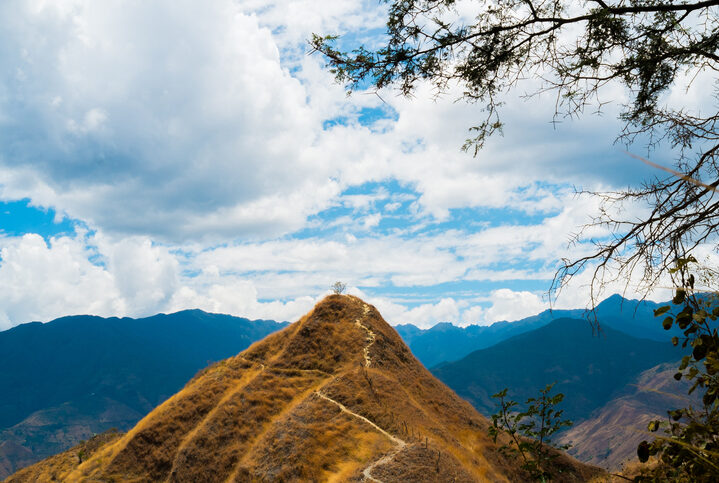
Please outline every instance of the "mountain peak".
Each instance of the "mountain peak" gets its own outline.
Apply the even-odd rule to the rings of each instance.
[[[321,301],[307,314],[289,328],[249,348],[244,357],[252,361],[283,368],[295,368],[303,370],[317,370],[333,374],[356,366],[373,367],[395,367],[414,359],[409,350],[394,329],[384,321],[376,308],[351,295],[330,295]],[[267,354],[274,354],[270,359]]]
[[[180,391],[149,414],[122,438],[104,445],[86,461],[60,476],[70,480],[136,479],[140,481],[254,481],[259,479],[331,481],[495,481],[520,480],[526,475],[500,452],[487,433],[489,422],[435,378],[414,358],[393,328],[385,322],[376,309],[355,296],[331,294],[297,322],[255,344],[243,352],[203,370]],[[583,481],[597,471],[562,455],[558,464],[558,481]],[[42,463],[15,481],[36,481],[59,469]]]

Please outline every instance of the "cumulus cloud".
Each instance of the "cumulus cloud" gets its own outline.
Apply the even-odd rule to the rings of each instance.
[[[435,102],[428,86],[421,86],[414,100],[388,95],[387,101],[398,117],[381,133],[356,123],[361,108],[382,106],[378,97],[358,94],[348,101],[323,66],[322,58],[304,55],[305,40],[313,32],[344,32],[381,25],[382,10],[368,4],[346,0],[325,4],[303,1],[260,3],[217,0],[207,5],[189,1],[131,2],[77,0],[24,2],[13,0],[0,5],[0,90],[0,162],[6,170],[0,177],[3,198],[27,197],[109,232],[155,236],[167,241],[214,238],[271,237],[302,229],[308,216],[332,205],[344,187],[391,178],[413,184],[421,194],[419,204],[427,213],[444,220],[452,208],[488,206],[547,212],[559,208],[555,192],[531,188],[542,172],[545,180],[564,183],[579,180],[604,155],[611,140],[606,134],[612,123],[577,124],[561,137],[548,134],[546,103],[509,103],[510,126],[507,139],[497,138],[477,160],[459,151],[469,126],[476,122],[477,107],[453,102],[460,89]],[[323,129],[323,120],[349,115],[349,123]],[[292,60],[292,72],[283,62]]]
[[[6,168],[33,172],[33,185],[46,185],[47,202],[96,226],[119,231],[179,237],[222,231],[226,236],[266,230],[271,233],[297,227],[307,214],[336,193],[327,187],[333,167],[298,157],[298,148],[310,146],[322,119],[306,102],[307,91],[280,63],[280,53],[269,29],[259,26],[256,16],[245,14],[230,0],[212,2],[211,8],[194,2],[96,2],[77,0],[61,2],[3,2],[0,13],[2,62],[0,80],[4,94],[0,99],[0,159]],[[14,186],[6,176],[6,195],[36,186]],[[283,206],[292,213],[273,216],[276,207]],[[303,196],[319,190],[322,197]],[[223,214],[207,220],[207,212]],[[257,229],[259,218],[264,218],[264,227]]]
[[[552,126],[552,103],[509,99],[504,111],[508,127],[475,158],[459,150],[470,126],[477,123],[478,106],[453,102],[462,93],[458,86],[436,100],[429,85],[421,84],[412,100],[384,91],[381,97],[360,92],[348,99],[317,56],[307,56],[305,40],[313,33],[354,33],[351,42],[376,44],[385,8],[369,1],[253,0],[174,1],[66,0],[53,2],[8,0],[0,6],[0,199],[29,198],[34,206],[50,207],[91,230],[46,241],[35,235],[1,239],[0,280],[0,324],[8,325],[75,312],[133,316],[194,307],[246,316],[293,320],[309,308],[336,278],[367,292],[392,322],[412,322],[426,327],[436,322],[481,323],[518,318],[545,307],[536,292],[502,288],[507,281],[549,281],[558,258],[588,253],[590,243],[567,248],[568,239],[596,208],[596,200],[574,199],[571,185],[600,190],[639,181],[647,169],[613,147],[616,107],[610,105],[608,115]],[[409,302],[386,294],[386,288],[432,288],[421,302]],[[567,289],[562,304],[585,303],[586,289]],[[446,294],[442,285],[462,282],[481,293]],[[360,122],[362,112],[381,113],[376,123]],[[351,190],[372,183],[392,185],[358,193]],[[609,234],[599,229],[589,234],[597,240]],[[469,223],[456,212],[471,211]]]
[[[137,237],[126,239],[114,240],[98,235],[82,233],[75,237],[68,236],[52,238],[47,242],[39,235],[29,234],[19,237],[0,237],[0,331],[30,321],[47,321],[64,315],[87,314],[106,316],[147,316],[159,312],[167,312],[195,308],[253,318],[267,318],[279,320],[293,320],[311,308],[318,299],[306,296],[284,301],[259,301],[256,289],[251,281],[230,277],[211,280],[186,276],[182,272],[182,257],[169,251],[166,247],[154,245],[146,238]]]
[[[490,297],[492,301],[491,307],[485,311],[484,320],[490,323],[500,321],[513,321],[536,314],[548,308],[548,304],[541,299],[539,295],[526,291],[514,291],[507,289],[499,289],[492,292]]]
[[[2,301],[0,305],[0,329],[5,329],[20,323],[79,313],[91,313],[109,315],[125,312],[126,308],[111,275],[101,267],[93,264],[88,260],[91,255],[83,244],[67,237],[52,239],[48,245],[40,235],[29,234],[19,238],[3,239],[3,247],[0,251],[0,290]]]
[[[433,239],[405,241],[399,238],[352,241],[356,249],[338,242],[327,243],[293,240],[230,248],[222,247],[196,254],[153,243],[147,237],[113,238],[101,234],[80,232],[75,236],[56,237],[46,241],[37,234],[0,238],[0,329],[35,320],[45,321],[68,314],[93,314],[105,316],[143,316],[192,308],[247,317],[295,321],[328,292],[329,283],[337,279],[349,282],[351,292],[376,305],[391,324],[412,323],[424,329],[444,320],[460,325],[477,324],[485,325],[502,320],[517,320],[549,308],[544,294],[523,290],[498,289],[440,296],[429,295],[415,300],[381,295],[387,286],[431,287],[438,283],[458,280],[477,259],[452,257],[448,251],[441,255],[443,244],[457,245],[456,240],[433,246]],[[584,308],[587,303],[587,288],[590,272],[579,274],[574,283],[563,290],[554,308]],[[510,271],[504,276],[506,280],[524,280],[553,275],[550,271]],[[605,295],[620,292],[631,298],[641,294],[637,290],[626,292],[624,283],[618,281],[605,287]],[[503,279],[502,271],[488,271],[490,280]],[[669,290],[653,294],[659,300],[670,297]],[[699,251],[709,257],[714,255],[707,246]],[[434,281],[426,277],[427,273],[435,273]],[[426,242],[422,252],[416,248]]]

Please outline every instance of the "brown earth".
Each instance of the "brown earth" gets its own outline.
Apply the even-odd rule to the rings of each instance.
[[[576,425],[561,435],[560,442],[572,444],[569,453],[582,461],[613,471],[618,471],[629,463],[637,460],[637,446],[643,440],[653,440],[657,434],[648,432],[647,425],[652,420],[667,420],[667,410],[700,404],[699,397],[687,395],[690,385],[686,380],[677,381],[672,377],[677,370],[679,362],[661,364],[643,372],[615,398],[593,413],[590,418]]]
[[[67,457],[60,462],[57,455],[16,474],[7,481],[37,481],[36,475],[60,475],[64,481],[202,482],[207,481],[376,481],[389,482],[424,481],[524,481],[528,479],[515,459],[503,456],[487,435],[488,421],[427,371],[412,355],[397,333],[382,318],[376,309],[354,296],[329,295],[308,314],[284,330],[269,336],[236,356],[216,364],[199,373],[181,391],[154,410],[123,437],[109,441],[80,463],[76,459],[69,470]],[[586,481],[604,478],[604,472],[563,455],[556,460],[553,481]]]

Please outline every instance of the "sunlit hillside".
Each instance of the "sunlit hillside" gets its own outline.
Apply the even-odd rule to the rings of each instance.
[[[69,481],[354,481],[520,481],[527,478],[514,459],[503,456],[487,435],[488,421],[423,368],[375,308],[355,297],[335,295],[326,298],[295,324],[258,342],[242,353],[207,368],[120,439],[112,440],[72,467],[49,459],[18,473],[8,481],[64,480]],[[602,472],[563,455],[554,466],[556,481],[587,481]]]

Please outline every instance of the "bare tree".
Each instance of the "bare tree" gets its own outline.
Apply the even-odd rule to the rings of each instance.
[[[344,293],[346,289],[346,284],[340,281],[336,281],[335,283],[331,285],[331,288],[334,294],[336,294],[340,295]]]

